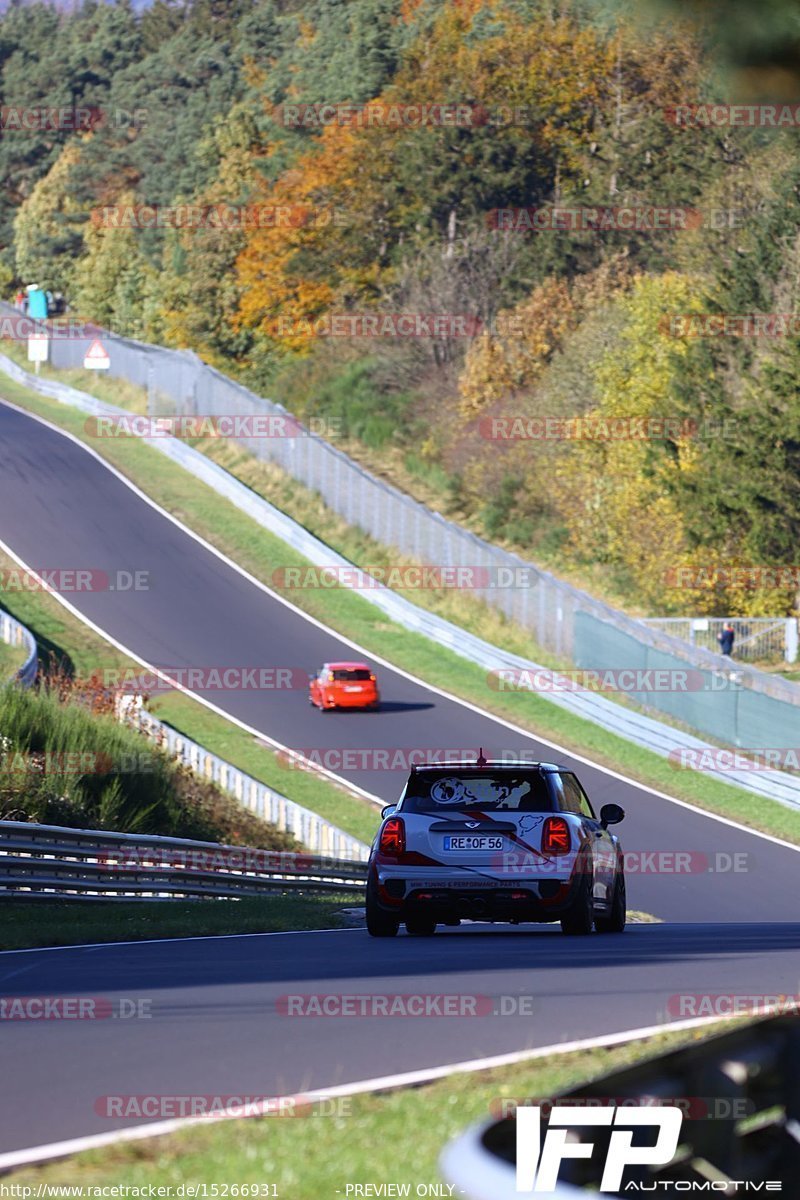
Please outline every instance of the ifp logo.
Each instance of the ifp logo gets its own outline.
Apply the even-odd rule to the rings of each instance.
[[[593,1141],[568,1141],[571,1129],[589,1126],[612,1126],[600,1187],[600,1192],[617,1192],[621,1187],[625,1167],[666,1165],[671,1162],[677,1150],[683,1115],[676,1106],[591,1108],[563,1105],[551,1108],[546,1133],[542,1140],[541,1108],[521,1105],[516,1111],[516,1192],[552,1193],[557,1187],[558,1173],[564,1159],[591,1159],[594,1149]],[[647,1126],[655,1127],[657,1134],[653,1144],[633,1145],[635,1132]]]

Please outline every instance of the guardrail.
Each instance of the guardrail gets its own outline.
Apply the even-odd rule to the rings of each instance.
[[[283,890],[352,891],[365,887],[367,867],[365,862],[284,851],[272,851],[165,837],[126,834],[0,820],[0,898],[140,900],[255,896]]]
[[[22,666],[14,673],[13,678],[26,687],[31,686],[36,678],[38,667],[37,647],[35,639],[28,629],[8,613],[0,610],[0,641],[10,645],[25,645],[28,651],[26,659]]]
[[[313,852],[338,858],[365,862],[369,854],[369,846],[321,817],[247,774],[176,730],[133,702],[134,698],[122,696],[121,701],[121,717],[199,775],[203,776],[234,796],[245,807],[281,830],[294,835],[302,845]]]

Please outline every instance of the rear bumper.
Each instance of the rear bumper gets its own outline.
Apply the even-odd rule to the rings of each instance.
[[[356,709],[373,708],[379,704],[379,693],[373,692],[335,694],[331,693],[324,693],[321,700],[322,705],[326,708],[352,708]]]
[[[454,922],[461,919],[492,920],[503,922],[544,922],[558,919],[573,904],[577,881],[572,876],[531,879],[530,875],[520,879],[475,880],[446,873],[437,881],[428,871],[426,879],[411,877],[422,873],[409,871],[405,876],[400,867],[389,873],[380,870],[376,872],[376,898],[380,907],[402,921],[409,915],[425,913],[434,917],[438,923]]]

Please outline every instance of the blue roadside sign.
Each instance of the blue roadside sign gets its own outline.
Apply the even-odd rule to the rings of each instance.
[[[27,293],[28,303],[28,316],[34,319],[46,319],[48,315],[48,308],[46,294],[42,289],[32,289]]]

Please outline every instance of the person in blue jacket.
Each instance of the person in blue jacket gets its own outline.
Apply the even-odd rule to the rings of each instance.
[[[730,621],[726,621],[723,628],[717,636],[717,640],[720,645],[721,653],[727,656],[731,656],[735,638],[735,633],[734,628]]]

